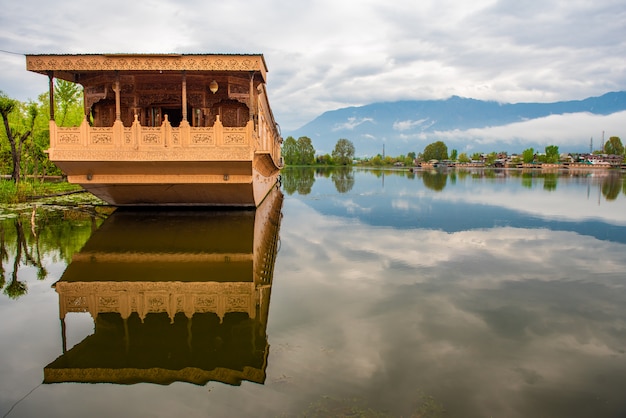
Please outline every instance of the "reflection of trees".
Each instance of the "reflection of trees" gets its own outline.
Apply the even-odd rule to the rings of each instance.
[[[355,181],[354,174],[351,168],[347,167],[342,167],[333,171],[331,178],[336,188],[339,193],[344,193],[349,192],[353,188]]]
[[[556,190],[557,186],[558,178],[558,174],[556,173],[545,173],[544,178],[544,190],[548,191],[552,191]]]
[[[27,293],[27,286],[25,282],[19,280],[19,269],[22,265],[35,267],[38,280],[43,280],[47,278],[48,272],[44,262],[46,254],[55,253],[55,258],[69,262],[73,254],[82,248],[84,244],[103,217],[94,210],[79,211],[71,210],[42,211],[38,213],[35,207],[27,218],[25,213],[19,214],[15,217],[0,222],[0,288],[4,294],[13,299],[17,299]],[[4,262],[10,263],[14,266],[8,285]]]
[[[315,180],[314,171],[309,168],[303,167],[292,167],[282,171],[282,179],[283,189],[289,196],[296,192],[301,195],[306,195],[310,193]]]
[[[455,185],[457,181],[457,174],[456,170],[452,170],[449,174],[450,181],[452,185]]]
[[[445,188],[447,181],[447,173],[442,172],[438,171],[434,172],[427,172],[429,171],[423,173],[423,177],[422,179],[425,186],[430,189],[437,191],[441,191]]]
[[[8,261],[8,252],[6,247],[4,226],[0,224],[0,289],[2,289],[6,282],[5,272],[4,265],[4,261]]]
[[[616,176],[610,175],[602,180],[602,193],[607,201],[614,200],[617,198],[623,186],[623,180],[620,176]]]
[[[522,174],[522,178],[521,182],[522,186],[527,188],[531,189],[533,184],[533,174],[529,172],[523,172]]]
[[[316,167],[315,170],[315,177],[329,178],[333,172],[335,168],[331,166],[332,167]]]
[[[18,272],[20,264],[22,260],[23,250],[25,246],[25,238],[22,224],[19,218],[14,219],[15,230],[17,235],[16,248],[16,252],[13,264],[13,270],[10,283],[4,288],[4,293],[12,299],[16,299],[27,293],[27,288],[26,284],[18,280]],[[25,254],[27,263],[32,259],[26,247]]]

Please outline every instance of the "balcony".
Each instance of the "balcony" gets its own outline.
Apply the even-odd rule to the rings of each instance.
[[[218,117],[213,127],[192,127],[183,122],[180,127],[173,128],[166,118],[160,127],[143,127],[136,118],[131,127],[124,127],[121,121],[116,121],[112,127],[91,127],[86,120],[79,127],[67,128],[58,127],[54,121],[50,121],[50,158],[54,161],[80,160],[85,161],[134,161],[138,160],[165,161],[180,161],[184,160],[203,161],[248,161],[252,159],[255,150],[263,148],[254,132],[252,120],[244,127],[224,127]]]

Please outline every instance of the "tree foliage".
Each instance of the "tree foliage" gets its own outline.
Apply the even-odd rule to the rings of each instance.
[[[317,156],[316,159],[316,164],[323,165],[332,165],[333,163],[332,157],[328,153],[326,154]]]
[[[78,126],[82,121],[84,114],[82,103],[82,88],[80,85],[60,79],[56,79],[54,91],[55,105],[58,109],[58,111],[55,118],[58,125],[62,127],[67,126]]]
[[[425,161],[436,160],[444,160],[448,159],[448,152],[447,147],[443,141],[437,141],[426,146],[423,153],[423,158]]]
[[[620,155],[624,155],[625,150],[620,138],[616,136],[611,136],[607,142],[605,143],[604,148],[605,153],[609,154]]]
[[[298,158],[297,164],[302,165],[310,165],[314,163],[315,159],[315,150],[309,137],[304,136],[298,138],[297,142],[297,154]]]
[[[338,140],[332,153],[333,160],[338,164],[343,165],[350,165],[354,157],[355,149],[353,143],[347,139],[342,138]]]
[[[36,104],[32,102],[24,106],[16,100],[10,98],[0,91],[0,112],[3,122],[5,134],[10,146],[12,170],[11,179],[17,183],[20,178],[21,159],[24,143],[32,136],[36,118],[38,113],[38,109]]]
[[[555,145],[550,145],[545,147],[545,153],[546,155],[545,162],[554,164],[559,162],[559,147]]]
[[[282,147],[281,154],[283,158],[286,165],[295,165],[296,163],[297,145],[296,140],[292,136],[288,136],[283,142]]]
[[[485,165],[488,166],[492,166],[494,165],[497,158],[497,156],[496,152],[491,152],[485,156]]]
[[[535,155],[534,149],[531,147],[532,148],[525,149],[522,154],[522,158],[524,163],[531,163],[534,161]]]
[[[315,159],[315,151],[310,138],[304,136],[297,139],[290,136],[285,139],[283,143],[282,154],[286,165],[309,165],[314,163]]]

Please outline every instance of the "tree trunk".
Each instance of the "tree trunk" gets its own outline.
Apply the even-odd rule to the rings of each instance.
[[[15,145],[14,140],[11,140],[11,148],[13,167],[11,179],[17,184],[19,182],[20,178],[20,157],[17,150]]]
[[[3,112],[2,115],[3,120],[5,129],[11,148],[11,152],[13,167],[11,178],[16,184],[19,180],[19,157],[17,154],[17,150],[15,138],[11,130],[8,119],[8,115]]]

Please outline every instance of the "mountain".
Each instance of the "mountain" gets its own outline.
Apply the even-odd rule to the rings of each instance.
[[[483,146],[485,151],[502,151],[519,152],[530,146],[540,149],[550,144],[559,145],[562,152],[588,151],[590,136],[581,128],[592,115],[610,115],[626,111],[626,91],[619,91],[581,100],[546,103],[504,103],[453,96],[444,100],[422,100],[372,103],[364,106],[343,108],[326,112],[295,131],[282,133],[284,137],[309,136],[318,154],[331,153],[338,139],[344,137],[354,143],[357,156],[374,155],[382,152],[384,147],[387,155],[401,155],[411,151],[422,152],[424,145],[442,139],[451,149],[483,151],[478,148]],[[596,134],[598,148],[602,139],[598,134],[604,130],[605,126],[587,126],[591,135]],[[555,131],[540,127],[550,123],[556,124],[560,137],[553,136]],[[534,127],[534,131],[523,132],[525,127]],[[572,115],[577,115],[578,124],[573,122]],[[506,126],[511,124],[510,129],[493,129]],[[607,135],[616,136],[620,134],[608,131]],[[544,120],[542,124],[528,122]],[[586,149],[566,149],[580,148],[583,143]],[[542,129],[546,132],[536,132]]]

